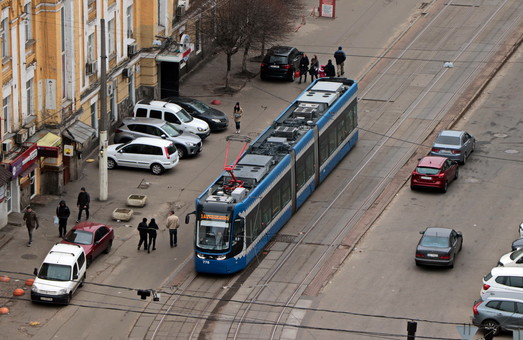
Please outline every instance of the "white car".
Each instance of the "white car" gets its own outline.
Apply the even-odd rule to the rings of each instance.
[[[502,256],[498,262],[498,266],[503,267],[523,267],[523,248],[520,248],[520,249],[513,251]]]
[[[150,169],[153,174],[158,175],[162,174],[165,170],[174,168],[179,163],[179,155],[175,145],[172,141],[157,138],[145,137],[141,137],[124,144],[115,144],[107,146],[107,165],[108,169],[113,169],[118,166],[133,167],[135,168]]]
[[[480,292],[480,295],[482,299],[494,292],[505,292],[509,293],[511,292],[523,294],[523,266],[516,267],[494,267],[489,273],[484,276],[482,288]]]

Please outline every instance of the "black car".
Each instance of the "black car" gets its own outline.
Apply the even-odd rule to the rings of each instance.
[[[274,46],[268,50],[261,65],[260,76],[262,80],[272,78],[288,80],[292,82],[295,78],[295,73],[299,68],[299,63],[304,53],[293,47],[285,46]]]
[[[192,116],[200,119],[206,122],[209,126],[211,131],[219,131],[227,129],[229,120],[225,113],[209,106],[201,101],[192,98],[184,97],[169,97],[162,100],[176,104],[180,106]]]
[[[415,260],[417,265],[449,266],[453,268],[456,255],[460,252],[462,248],[463,238],[462,233],[449,228],[440,228],[428,227],[425,231],[421,231],[422,236],[417,246]]]

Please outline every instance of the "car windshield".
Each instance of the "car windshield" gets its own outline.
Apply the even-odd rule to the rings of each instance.
[[[522,255],[523,253],[523,249],[520,249],[515,251],[510,254],[510,258],[511,260],[515,260],[519,259]]]
[[[276,55],[271,55],[266,59],[266,63],[275,64],[287,64],[288,62],[287,63],[288,58],[286,56]]]
[[[199,112],[202,113],[210,109],[211,108],[207,105],[201,102],[198,102],[194,101],[196,102],[191,102],[191,106]]]
[[[228,249],[229,245],[229,232],[228,225],[225,221],[217,220],[200,220],[197,231],[197,245],[199,248],[211,250],[224,250]]]
[[[457,145],[460,145],[460,138],[456,136],[439,136],[436,140],[435,144]]]
[[[193,119],[191,115],[186,111],[184,110],[186,109],[181,108],[180,111],[177,112],[177,114],[181,122],[186,123],[188,123],[192,121]]]
[[[449,245],[449,239],[446,237],[439,236],[435,235],[424,235],[421,240],[420,245],[426,247],[447,248]]]
[[[167,123],[161,127],[164,132],[170,137],[176,137],[180,135],[181,133],[173,124]]]
[[[47,280],[62,281],[67,281],[71,280],[71,267],[66,265],[53,264],[49,263],[43,263],[41,268],[38,274],[38,278]]]
[[[437,168],[425,167],[417,167],[416,170],[417,173],[424,175],[435,175],[439,173],[440,171],[441,170]]]
[[[72,243],[83,245],[88,245],[92,244],[93,237],[93,233],[81,230],[73,229],[66,235],[65,240]]]

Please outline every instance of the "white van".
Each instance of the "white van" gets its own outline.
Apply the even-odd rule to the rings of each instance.
[[[163,101],[147,100],[140,100],[135,106],[133,111],[134,117],[154,118],[161,119],[173,124],[182,131],[189,132],[198,135],[203,141],[210,133],[210,129],[208,124],[204,121],[198,118],[194,118],[181,107],[173,103]]]
[[[38,302],[64,304],[68,304],[77,288],[81,286],[85,280],[86,276],[86,259],[84,251],[82,247],[78,245],[66,244],[55,244],[45,258],[39,270],[36,267],[34,271],[36,276],[31,291],[31,301]]]
[[[482,288],[480,294],[483,299],[490,294],[497,292],[511,292],[523,294],[523,267],[494,267],[489,273],[484,276]]]

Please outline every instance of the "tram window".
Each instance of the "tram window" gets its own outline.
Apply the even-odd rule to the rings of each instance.
[[[296,163],[296,186],[298,190],[303,186],[306,180],[305,157],[304,155],[303,157],[299,159]]]
[[[336,132],[337,138],[337,145],[341,145],[343,141],[346,137],[346,132],[345,134],[346,128],[346,123],[345,118],[343,115],[340,120],[339,124],[337,124],[337,134]]]
[[[270,223],[271,219],[271,202],[270,197],[267,197],[262,200],[261,207],[262,226],[262,230]]]
[[[273,191],[270,196],[272,200],[272,217],[276,216],[279,212],[281,209],[281,202],[280,191],[278,187],[278,185]]]
[[[329,155],[328,152],[328,141],[324,136],[320,137],[319,146],[319,152],[320,164],[323,164],[327,159]]]
[[[314,155],[312,150],[309,150],[305,160],[306,164],[305,167],[306,173],[306,177],[307,179],[313,176],[314,174]]]
[[[290,175],[287,175],[282,179],[280,189],[281,187],[281,197],[282,207],[290,201]]]

